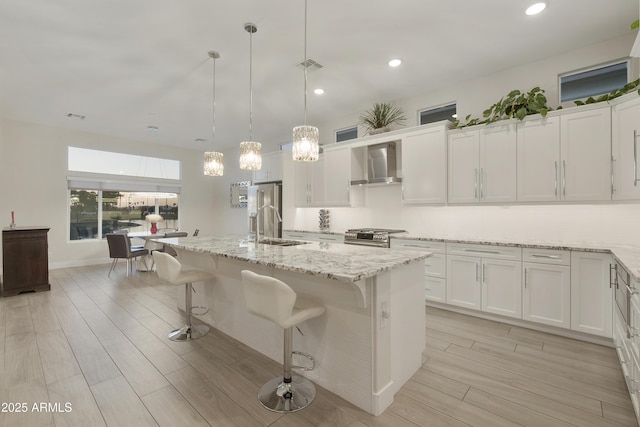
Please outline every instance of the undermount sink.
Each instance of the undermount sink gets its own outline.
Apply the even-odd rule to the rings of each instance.
[[[301,245],[309,243],[310,242],[300,241],[290,240],[270,239],[262,239],[257,243],[276,246],[292,246]]]

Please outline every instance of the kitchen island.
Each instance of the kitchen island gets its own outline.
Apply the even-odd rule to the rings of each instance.
[[[294,333],[294,349],[313,355],[316,361],[316,370],[302,373],[311,380],[374,415],[380,415],[393,401],[393,396],[421,365],[425,342],[424,267],[422,260],[430,256],[429,252],[375,248],[337,244],[299,242],[291,246],[257,244],[238,237],[210,237],[203,236],[156,240],[175,248],[182,264],[209,270],[215,274],[215,280],[195,285],[194,305],[209,307],[210,311],[199,319],[282,364],[283,333],[276,325],[248,313],[245,308],[240,272],[245,269],[278,278],[292,287],[300,295],[312,299],[326,306],[326,314],[299,325],[301,333]],[[183,292],[178,292],[179,304],[184,309]]]

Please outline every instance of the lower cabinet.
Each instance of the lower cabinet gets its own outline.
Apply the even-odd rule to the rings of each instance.
[[[610,270],[612,259],[610,254],[593,252],[571,251],[571,329],[578,331],[610,338],[612,337],[613,310],[613,289],[611,285]]]
[[[523,266],[522,270],[523,292],[523,319],[526,320],[564,328],[569,328],[571,324],[571,281],[570,252],[566,251],[546,250],[537,250],[527,248],[523,250]]]
[[[344,243],[344,235],[336,233],[323,233],[319,232],[317,233],[309,232],[301,231],[303,232],[291,231],[283,231],[282,236],[283,239],[298,240],[311,241],[316,242],[339,243]]]
[[[391,238],[391,248],[400,248],[426,251],[434,254],[424,261],[425,287],[425,299],[431,301],[442,303],[446,303],[446,244],[443,242],[402,239]]]
[[[447,288],[446,293],[447,303],[458,306],[516,318],[522,318],[521,248],[484,245],[449,244],[447,254]]]

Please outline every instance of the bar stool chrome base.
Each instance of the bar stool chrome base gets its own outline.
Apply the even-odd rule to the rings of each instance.
[[[263,385],[258,394],[258,399],[265,408],[274,412],[283,413],[295,412],[305,408],[313,401],[316,395],[316,389],[312,382],[306,378],[298,375],[293,375],[290,383],[285,383],[282,376],[274,378]]]
[[[201,338],[209,332],[210,328],[206,325],[186,325],[181,328],[171,331],[168,335],[168,339],[172,341],[189,341]]]

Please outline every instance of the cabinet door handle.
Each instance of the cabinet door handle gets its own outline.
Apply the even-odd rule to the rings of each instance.
[[[346,181],[346,190],[347,202],[351,201],[350,200],[350,187],[351,189],[350,181],[348,178]]]
[[[479,280],[479,265],[480,264],[476,263],[476,282],[480,281]]]
[[[528,270],[526,267],[524,270],[524,287],[526,290],[527,286],[527,282]]]
[[[558,194],[558,163],[556,160],[554,163],[555,167],[555,171],[554,188],[554,193],[557,198]]]
[[[484,197],[484,168],[480,168],[480,180],[479,178],[480,184],[480,199],[483,199]]]
[[[563,160],[563,171],[562,190],[562,195],[565,196],[566,196],[566,162],[567,161]]]
[[[500,254],[500,252],[498,251],[485,250],[475,249],[468,249],[464,248],[463,251],[468,252],[480,253],[491,254]]]
[[[634,186],[637,186],[638,180],[638,174],[637,153],[637,146],[638,134],[637,130],[634,130],[633,139],[633,147],[634,175]]]
[[[612,288],[614,284],[615,270],[614,266],[611,263],[610,266],[610,273],[609,271],[610,277],[609,284],[610,288]],[[613,271],[613,276],[612,274]]]
[[[478,170],[476,167],[474,174],[474,198],[477,199],[478,199]]]
[[[611,160],[611,195],[613,196],[615,192],[615,180],[614,176],[615,164],[616,161],[614,157],[612,155]]]
[[[486,265],[484,264],[482,264],[482,283],[486,283],[485,273],[486,269]]]
[[[557,259],[561,259],[561,257],[556,255],[537,254],[533,253],[530,255],[533,257],[540,258]]]

